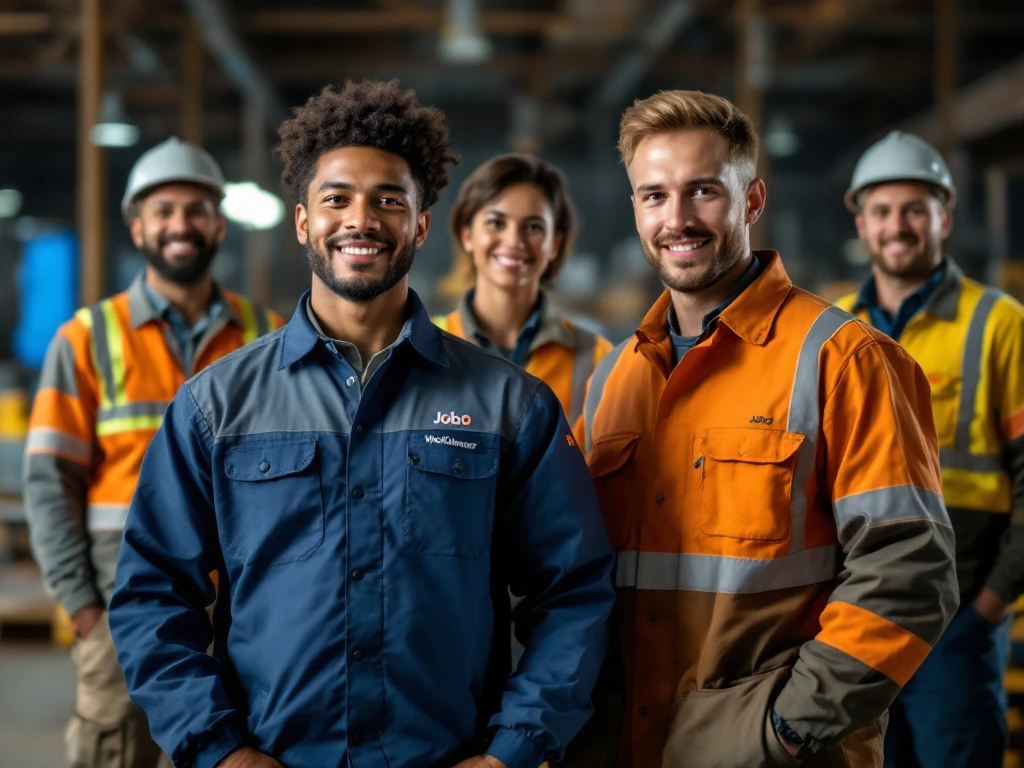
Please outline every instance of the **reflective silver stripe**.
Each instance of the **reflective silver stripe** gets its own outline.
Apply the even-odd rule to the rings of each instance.
[[[1001,455],[996,454],[982,455],[972,454],[965,450],[947,449],[940,449],[940,467],[951,469],[959,469],[974,472],[1005,472],[1005,465]]]
[[[141,401],[97,409],[97,422],[119,419],[141,417],[158,417],[163,415],[169,403],[165,401]]]
[[[844,325],[854,320],[853,316],[837,307],[829,307],[820,314],[808,329],[799,354],[789,406],[788,431],[805,434],[806,438],[798,449],[792,496],[792,518],[790,552],[795,553],[803,550],[805,539],[805,526],[808,504],[806,485],[814,470],[820,425],[820,405],[818,397],[820,352],[827,341]]]
[[[592,428],[597,409],[609,376],[624,349],[633,340],[631,336],[618,345],[601,360],[594,370],[589,388],[587,392],[584,407],[585,431],[585,455],[592,449]]]
[[[126,522],[130,504],[89,504],[87,508],[87,526],[89,530],[122,530]]]
[[[862,520],[869,526],[914,520],[924,520],[948,526],[950,522],[940,493],[910,485],[901,485],[861,492],[838,500],[834,503],[834,513],[841,540],[846,529]]]
[[[619,553],[616,570],[616,587],[634,587],[639,590],[692,591],[726,594],[757,594],[779,589],[799,587],[834,580],[840,570],[839,549],[833,545],[808,549],[777,559],[753,559],[695,554],[680,554],[632,551]]]
[[[970,454],[971,436],[970,430],[975,411],[978,389],[981,384],[984,349],[984,333],[992,309],[1000,294],[988,288],[980,298],[970,321],[964,345],[961,381],[961,390],[954,449],[956,453]]]
[[[257,337],[261,337],[267,334],[269,330],[269,321],[268,310],[254,306],[254,312],[256,316],[256,329]]]
[[[596,344],[596,335],[576,327],[576,347],[573,359],[571,399],[571,405],[569,415],[569,424],[573,426],[582,411],[587,381],[593,369],[593,361]]]
[[[87,464],[91,461],[92,449],[91,445],[75,437],[50,428],[39,427],[29,430],[26,442],[26,449],[27,453],[38,452],[51,452],[60,454],[68,458]]]
[[[105,396],[102,400],[104,405],[113,404],[116,400],[116,385],[108,342],[108,335],[106,318],[101,306],[97,304],[88,309],[92,319],[92,340],[96,363],[98,367],[97,375],[99,375]]]

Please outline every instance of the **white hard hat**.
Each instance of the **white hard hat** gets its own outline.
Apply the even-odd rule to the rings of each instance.
[[[123,217],[128,221],[133,202],[143,193],[159,185],[174,182],[194,183],[210,189],[219,200],[223,195],[224,177],[218,165],[209,153],[194,144],[172,137],[145,152],[131,168],[122,202]]]
[[[915,135],[894,130],[864,152],[855,167],[850,187],[844,197],[847,208],[855,213],[859,212],[857,199],[863,189],[880,183],[898,181],[921,181],[940,188],[947,196],[946,205],[951,208],[955,201],[955,190],[948,167],[940,154],[932,145]]]

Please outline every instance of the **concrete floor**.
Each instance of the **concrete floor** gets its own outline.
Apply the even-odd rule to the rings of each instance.
[[[0,768],[59,768],[66,764],[63,734],[65,725],[72,712],[74,697],[74,669],[68,650],[45,645],[19,644],[2,644],[0,648]]]

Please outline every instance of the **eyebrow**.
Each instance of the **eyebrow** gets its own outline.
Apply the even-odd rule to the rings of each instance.
[[[500,210],[496,209],[488,209],[486,212],[487,214],[499,216],[504,218],[508,216],[508,214]],[[540,215],[536,214],[531,214],[523,218],[526,220],[530,220],[534,219],[544,221],[544,217]]]
[[[683,186],[695,186],[713,184],[722,186],[724,183],[720,177],[699,177],[698,178],[687,180]],[[640,192],[655,191],[664,188],[666,184],[656,183],[640,185],[636,188],[636,192]]]
[[[410,191],[402,185],[390,183],[383,183],[372,186],[372,190],[378,192],[391,192],[401,194],[407,197],[410,195]],[[356,189],[355,185],[348,182],[340,181],[325,181],[319,187],[317,191],[322,192],[330,190],[347,190],[352,191]]]

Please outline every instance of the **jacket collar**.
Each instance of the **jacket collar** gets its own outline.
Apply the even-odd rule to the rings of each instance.
[[[792,289],[792,283],[782,264],[778,253],[774,251],[758,251],[753,254],[762,264],[762,273],[720,313],[717,320],[746,342],[760,346],[765,344],[781,306]],[[662,343],[668,336],[666,317],[672,294],[667,289],[649,310],[636,334],[640,342]]]
[[[406,308],[409,320],[403,333],[402,343],[407,341],[422,357],[438,365],[448,367],[447,358],[445,354],[442,333],[431,320],[422,302],[414,291],[410,289]],[[307,289],[300,298],[296,309],[286,327],[284,332],[278,369],[283,369],[306,357],[315,348],[320,337],[307,316],[306,307],[311,291]]]
[[[128,300],[131,327],[134,331],[147,323],[161,319],[161,312],[153,303],[147,293],[144,282],[145,272],[141,271],[132,281],[126,292]],[[240,327],[244,324],[229,297],[231,293],[214,284],[214,291],[221,296],[223,307],[220,312],[219,317]]]
[[[539,297],[539,328],[530,346],[531,352],[544,345],[553,342],[572,349],[576,348],[576,336],[564,322],[553,306],[547,293],[542,288]],[[483,335],[471,306],[474,289],[470,288],[461,298],[457,310],[461,320],[464,332],[468,338],[475,341],[474,334]]]
[[[955,321],[959,298],[965,277],[963,272],[952,258],[944,255],[945,267],[943,276],[924,304],[923,311],[945,321]],[[865,300],[865,289],[875,278],[869,277],[861,287],[851,311],[855,313],[869,306]]]

